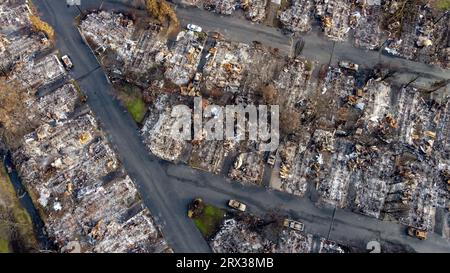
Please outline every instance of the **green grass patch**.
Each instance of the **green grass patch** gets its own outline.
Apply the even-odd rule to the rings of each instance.
[[[208,238],[212,236],[217,230],[220,226],[225,216],[225,210],[206,204],[205,203],[205,207],[201,216],[197,218],[194,219],[194,222],[197,227],[201,232],[205,238]]]
[[[73,79],[70,81],[71,83],[79,94],[82,93],[81,88],[79,84],[76,80]]]
[[[3,165],[0,168],[0,213],[3,217],[0,216],[0,253],[19,251],[24,252],[32,251],[38,248],[37,240],[33,228],[32,220],[29,214],[21,205],[7,173]],[[11,249],[12,245],[18,246],[21,249]]]
[[[83,101],[85,101],[87,98],[85,94],[83,93],[79,84],[76,80],[73,79],[70,81],[71,83],[74,87],[80,100]]]
[[[137,123],[141,123],[143,120],[147,109],[145,104],[143,100],[140,98],[135,98],[128,102],[127,101],[127,105],[126,105],[129,112]]]
[[[119,99],[127,109],[132,116],[136,123],[141,123],[145,116],[147,110],[147,106],[145,102],[142,97],[142,90],[138,86],[128,83],[124,83],[115,85],[116,92]]]
[[[8,240],[5,238],[0,237],[0,253],[10,253],[12,252],[9,246],[9,240]]]
[[[450,10],[450,0],[437,0],[435,3],[435,7],[441,10]]]

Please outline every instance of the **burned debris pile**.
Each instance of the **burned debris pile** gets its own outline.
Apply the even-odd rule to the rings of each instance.
[[[315,195],[318,206],[328,206],[342,208],[383,220],[394,220],[421,230],[433,230],[436,208],[447,208],[449,195],[447,188],[449,168],[448,151],[449,97],[444,84],[438,93],[444,93],[440,98],[412,84],[400,85],[389,77],[390,68],[378,67],[369,68],[344,60],[324,65],[300,55],[288,57],[281,56],[278,52],[257,42],[250,44],[227,41],[219,33],[206,33],[191,26],[179,32],[177,38],[166,45],[165,41],[160,39],[155,29],[150,36],[130,35],[137,38],[131,43],[143,53],[149,46],[149,37],[156,38],[146,63],[162,72],[160,77],[146,82],[136,80],[129,74],[138,73],[143,64],[138,61],[122,68],[122,78],[140,85],[150,97],[148,110],[140,132],[150,152],[167,161],[187,163],[194,168],[223,175],[246,184],[265,186],[300,196]],[[208,140],[206,131],[202,131],[200,138],[187,140],[171,137],[171,130],[176,120],[172,113],[175,106],[181,104],[191,107],[195,96],[202,96],[201,109],[205,110],[210,105],[238,104],[243,106],[280,105],[280,145],[273,151],[258,151],[260,141],[238,141],[238,137],[231,139]],[[317,18],[326,36],[335,41],[346,41],[351,37],[355,46],[375,50],[384,45],[390,50],[392,43],[385,42],[383,27],[385,7],[381,1],[294,1],[279,15],[284,27],[294,32],[307,32]],[[209,1],[208,7],[227,14],[229,1]],[[239,221],[230,221],[224,226],[236,233],[243,232]],[[273,247],[262,239],[257,249],[267,251]],[[325,241],[322,249],[342,250]],[[209,118],[219,119],[221,111],[215,111]],[[234,129],[241,129],[237,123]],[[380,71],[389,70],[385,75]]]
[[[32,29],[28,20],[32,13],[26,1],[3,1],[0,5],[1,29],[0,52],[2,65],[7,75],[1,74],[1,82],[14,88],[7,88],[9,98],[17,97],[19,101],[11,101],[16,107],[16,111],[21,111],[22,121],[14,126],[27,128],[16,135],[17,147],[11,147],[13,159],[25,187],[45,224],[46,233],[60,252],[171,252],[170,248],[162,235],[159,227],[144,204],[133,181],[122,167],[116,154],[86,102],[87,97],[80,88],[75,80],[71,79],[47,34]],[[98,41],[99,45],[106,46],[107,40]],[[122,21],[118,25],[128,27]]]

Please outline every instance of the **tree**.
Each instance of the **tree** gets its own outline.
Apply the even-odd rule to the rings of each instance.
[[[26,107],[27,95],[26,91],[22,90],[17,83],[8,83],[4,78],[0,78],[0,138],[11,148],[17,147],[25,134],[30,132],[33,128],[33,122],[30,121],[25,113],[27,113]]]
[[[38,16],[32,15],[30,15],[30,20],[33,27],[35,31],[40,32],[44,32],[49,39],[52,40],[55,38],[54,29],[47,23],[41,20]]]
[[[163,24],[168,20],[170,25],[171,24],[178,25],[179,23],[175,12],[172,8],[171,5],[164,0],[147,0],[146,6],[148,11],[155,19],[159,21],[159,23]]]

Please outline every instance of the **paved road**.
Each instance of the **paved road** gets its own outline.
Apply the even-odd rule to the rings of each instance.
[[[278,209],[304,221],[306,231],[324,236],[328,236],[333,210],[326,208],[318,208],[307,198],[298,198],[288,194],[259,187],[249,186],[233,183],[224,177],[198,171],[183,165],[176,165],[161,161],[148,153],[130,116],[113,97],[112,87],[101,69],[96,69],[99,65],[96,60],[82,40],[73,22],[73,18],[78,14],[76,9],[66,7],[64,1],[56,0],[36,0],[35,3],[45,20],[54,26],[57,34],[57,46],[64,54],[69,53],[72,57],[75,67],[72,72],[75,78],[83,76],[79,83],[88,94],[88,103],[99,119],[111,142],[119,154],[125,168],[136,183],[145,203],[162,227],[163,234],[176,252],[209,252],[209,248],[192,222],[186,215],[186,204],[194,197],[201,196],[208,202],[223,207],[229,198],[236,198],[248,204],[249,211],[261,216],[270,209]],[[394,242],[405,245],[421,252],[450,252],[450,244],[436,234],[431,235],[429,240],[422,242],[406,236],[404,227],[396,223],[380,221],[369,217],[361,216],[345,210],[337,210],[330,234],[330,239],[349,242],[363,248],[368,241],[375,240]],[[103,8],[119,8],[116,4],[106,1]],[[91,0],[88,5],[98,5],[101,1]],[[94,71],[87,75],[88,71]]]
[[[118,153],[126,170],[136,183],[145,203],[151,211],[156,220],[161,224],[163,233],[176,252],[210,252],[209,247],[193,223],[186,216],[186,205],[188,200],[177,194],[174,189],[178,187],[166,174],[156,158],[148,154],[138,134],[138,130],[129,114],[119,104],[117,100],[113,99],[113,92],[112,87],[108,82],[104,72],[100,69],[93,70],[100,65],[83,41],[74,25],[74,18],[77,14],[77,10],[73,8],[66,8],[65,1],[57,0],[44,0],[40,1],[34,1],[44,19],[54,26],[58,38],[57,47],[65,54],[70,54],[74,63],[73,76],[78,79],[90,71],[95,71],[79,80],[81,88],[88,93],[88,103],[95,113]]]
[[[176,11],[177,15],[183,26],[189,23],[197,24],[207,31],[217,31],[223,34],[226,39],[239,42],[250,43],[254,41],[258,41],[268,46],[279,49],[283,53],[290,54],[293,47],[293,39],[283,34],[282,31],[276,28],[254,23],[244,19],[222,15],[218,15],[211,12],[199,9],[195,7],[187,7],[177,6]],[[450,79],[450,70],[445,70],[438,67],[387,55],[381,54],[377,52],[353,47],[351,43],[347,42],[340,42],[335,45],[332,63],[336,63],[340,60],[349,60],[368,68],[380,63],[395,70],[409,74],[413,73],[435,78]],[[321,35],[321,31],[315,28],[314,31],[298,36],[305,41],[305,46],[302,52],[304,56],[318,61],[321,65],[329,62],[333,48],[333,42]],[[128,4],[131,0],[105,0],[102,8],[119,10],[129,8]],[[91,0],[84,5],[90,8],[98,8],[101,1]]]
[[[193,23],[203,27],[206,31],[217,31],[224,34],[227,39],[242,42],[250,43],[256,40],[264,44],[275,48],[279,48],[281,52],[289,54],[291,50],[292,41],[290,37],[283,35],[281,31],[275,28],[253,23],[247,20],[228,16],[220,16],[210,12],[196,8],[179,8],[177,10],[177,14],[182,24]],[[380,62],[384,65],[400,71],[414,73],[439,78],[450,79],[450,71],[442,69],[438,67],[381,54],[375,51],[370,51],[353,47],[350,43],[345,42],[335,44],[333,63],[343,59],[352,61],[359,64],[363,67],[372,67]],[[323,37],[319,31],[314,31],[300,36],[305,42],[305,46],[302,52],[303,56],[316,60],[322,64],[329,62],[333,46],[333,42]]]

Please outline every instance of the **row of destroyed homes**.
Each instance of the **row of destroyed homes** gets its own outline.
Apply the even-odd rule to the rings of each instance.
[[[0,117],[2,128],[14,136],[10,141],[13,159],[23,184],[28,192],[45,225],[46,233],[59,252],[172,252],[150,212],[143,203],[134,183],[123,168],[116,154],[86,102],[86,97],[75,81],[71,79],[54,47],[50,38],[43,32],[39,32],[30,20],[32,13],[27,1],[7,1],[0,1],[0,64],[2,68],[1,83],[1,100],[6,98],[11,107],[8,114]]]
[[[377,50],[383,47],[386,53],[417,61],[435,65],[445,68],[450,68],[450,42],[449,38],[450,14],[445,0],[429,1],[385,0],[302,0],[282,1],[230,0],[178,0],[183,5],[193,6],[223,15],[233,15],[242,10],[248,20],[281,28],[292,33],[303,33],[311,31],[314,25],[319,25],[325,37],[330,40],[344,42],[348,41],[357,47],[373,50]]]

